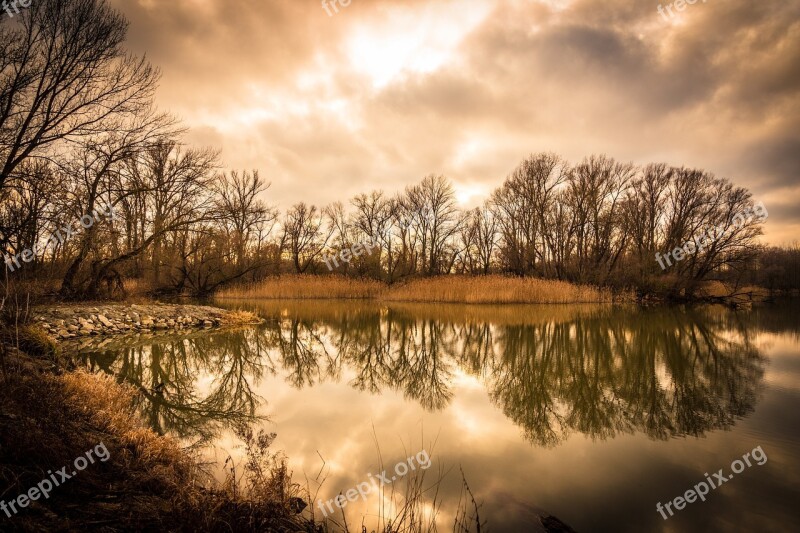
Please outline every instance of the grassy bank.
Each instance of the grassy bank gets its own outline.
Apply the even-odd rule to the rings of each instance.
[[[237,472],[237,482],[215,483],[202,469],[198,460],[171,438],[158,435],[144,425],[133,407],[136,390],[115,382],[110,376],[90,374],[82,371],[60,371],[56,360],[32,358],[7,346],[4,354],[0,395],[0,500],[13,501],[65,466],[71,471],[75,460],[101,444],[108,451],[106,460],[95,460],[71,478],[52,488],[48,498],[39,498],[9,517],[2,513],[0,527],[4,531],[76,531],[91,530],[114,531],[240,531],[271,530],[314,531],[313,524],[297,514],[297,488],[290,481],[284,464],[257,462],[260,472]],[[243,438],[258,441],[257,437],[243,433]]]
[[[607,303],[620,299],[627,299],[627,295],[613,295],[612,290],[551,280],[497,276],[474,277],[468,276],[446,276],[413,280],[409,282],[391,285],[372,280],[360,280],[336,276],[299,276],[293,275],[272,278],[253,284],[245,284],[226,288],[217,295],[221,298],[262,299],[372,299],[389,302],[452,303],[481,304],[558,304],[581,303]]]

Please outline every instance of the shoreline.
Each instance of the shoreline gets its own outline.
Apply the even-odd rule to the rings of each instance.
[[[116,337],[181,333],[196,331],[203,331],[227,327],[258,324],[264,321],[253,314],[243,311],[233,311],[206,305],[191,305],[154,302],[146,304],[110,303],[46,305],[34,307],[32,325],[42,330],[52,339],[59,342],[72,341],[90,337]]]

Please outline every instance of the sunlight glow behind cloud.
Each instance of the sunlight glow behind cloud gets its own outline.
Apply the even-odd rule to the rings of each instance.
[[[443,65],[454,60],[454,53],[463,38],[481,23],[492,10],[491,2],[465,3],[461,0],[452,0],[445,2],[432,2],[421,7],[417,5],[401,5],[388,7],[372,18],[360,22],[349,37],[346,45],[347,55],[354,70],[366,74],[371,80],[375,89],[379,89],[406,73],[419,74],[434,72]]]

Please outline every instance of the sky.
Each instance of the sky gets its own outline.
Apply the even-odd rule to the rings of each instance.
[[[528,154],[554,151],[575,165],[588,155],[603,153],[634,164],[658,162],[704,169],[749,189],[769,210],[764,240],[777,245],[796,242],[800,220],[800,0],[699,0],[681,10],[665,0],[351,0],[347,7],[313,0],[108,0],[130,20],[129,51],[146,57],[163,72],[156,105],[180,118],[189,129],[187,144],[220,148],[225,169],[256,169],[272,185],[263,200],[282,209],[301,201],[321,206],[379,188],[393,194],[431,174],[443,174],[453,182],[459,202],[465,209],[479,205]]]

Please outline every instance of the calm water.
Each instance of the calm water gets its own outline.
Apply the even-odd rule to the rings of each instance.
[[[227,333],[201,333],[154,342],[84,346],[79,353],[89,368],[111,373],[141,389],[145,398],[140,407],[154,429],[205,445],[208,455],[221,463],[229,455],[242,456],[230,427],[254,414],[270,418],[255,425],[278,434],[272,448],[285,451],[294,479],[326,501],[424,448],[433,461],[425,474],[425,487],[439,479],[439,530],[451,531],[462,488],[460,467],[480,506],[480,517],[491,531],[536,531],[538,514],[553,514],[579,531],[800,531],[800,447],[798,441],[800,414],[800,307],[795,303],[737,313],[718,308],[682,309],[564,306],[446,306],[319,302],[224,302],[219,305],[255,310],[268,320],[265,325]],[[731,463],[759,445],[769,459],[763,465],[756,464],[665,521],[655,506],[670,501],[723,467],[728,474]],[[380,502],[373,496],[365,503],[348,503],[346,510],[349,525],[372,524]],[[150,390],[164,383],[162,395]]]

